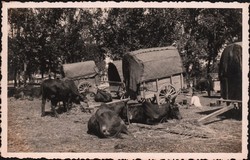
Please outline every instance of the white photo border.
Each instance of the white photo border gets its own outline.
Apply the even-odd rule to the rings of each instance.
[[[248,125],[248,118],[247,120],[248,112],[248,103],[249,99],[248,92],[249,83],[248,79],[249,67],[248,65],[249,61],[249,41],[248,42],[249,36],[249,27],[248,23],[249,17],[248,4],[235,2],[227,3],[220,2],[216,3],[204,2],[160,2],[118,2],[69,2],[65,3],[61,2],[56,2],[52,3],[46,2],[27,2],[23,3],[19,2],[2,2],[2,50],[1,54],[2,60],[2,64],[1,68],[2,78],[1,83],[2,89],[1,100],[2,98],[1,111],[1,119],[2,121],[1,126],[2,130],[1,137],[2,138],[1,155],[3,157],[34,158],[39,158],[43,157],[48,158],[87,158],[92,159],[96,158],[103,159],[134,159],[138,158],[143,159],[196,159],[200,158],[213,159],[227,159],[231,158],[240,159],[247,158],[248,151],[247,147]],[[38,8],[43,8],[82,8],[110,8],[115,7],[138,8],[146,7],[154,8],[152,7],[161,8],[237,8],[242,9],[243,33],[243,70],[243,79],[242,83],[243,87],[243,107],[242,130],[242,153],[49,153],[45,152],[37,153],[15,153],[7,151],[7,81],[7,46],[8,33],[7,20],[7,10],[10,8]]]

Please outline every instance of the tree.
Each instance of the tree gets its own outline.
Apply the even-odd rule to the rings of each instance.
[[[9,9],[8,12],[9,16],[8,17],[8,23],[10,24],[11,28],[8,37],[9,42],[8,45],[8,50],[9,56],[8,60],[10,69],[13,70],[14,78],[14,84],[16,87],[17,83],[17,78],[20,80],[19,78],[22,71],[27,69],[26,68],[27,64],[26,58],[26,54],[28,51],[30,47],[29,46],[26,42],[27,42],[25,38],[24,30],[27,25],[27,23],[29,20],[30,10],[28,9]]]
[[[178,47],[180,51],[185,53],[186,60],[184,62],[186,69],[190,67],[188,61],[195,61],[195,59],[189,56],[194,54],[200,62],[205,61],[207,62],[206,70],[206,74],[209,74],[211,70],[211,66],[215,63],[218,53],[221,49],[225,43],[233,42],[233,37],[237,37],[241,40],[241,33],[242,29],[241,18],[242,20],[241,10],[237,9],[181,9],[180,16],[181,14],[180,24],[178,28],[181,29],[178,36],[177,41]],[[197,75],[197,71],[193,71],[195,72],[190,76],[199,76],[199,74]],[[198,70],[203,68],[197,67]]]
[[[112,54],[112,55],[118,59],[122,57],[124,53],[135,50],[143,48],[157,47],[166,46],[172,44],[174,39],[174,28],[176,20],[177,10],[173,9],[157,9],[135,8],[132,9],[128,8],[110,8],[104,12],[108,16],[104,18],[104,22],[98,24],[94,32],[97,34],[93,34],[98,43],[104,48],[107,48]],[[99,16],[100,19],[104,16]],[[99,13],[99,15],[104,15],[100,13]]]
[[[187,9],[175,8],[96,8],[89,9],[79,8],[14,8],[9,10],[8,15],[8,21],[10,26],[9,37],[9,63],[10,68],[14,70],[14,74],[17,75],[24,70],[28,78],[33,73],[40,69],[42,75],[47,72],[52,72],[56,73],[62,63],[71,63],[88,60],[100,61],[103,57],[104,53],[110,52],[115,59],[121,59],[124,54],[130,51],[145,48],[168,46],[174,43],[179,50],[183,59],[183,63],[188,77],[200,77],[204,76],[202,63],[207,62],[206,71],[208,74],[211,70],[211,66],[214,64],[219,51],[225,43],[232,42],[235,37],[241,40],[242,22],[242,11],[239,9],[217,9],[201,8],[195,9],[191,8]]]

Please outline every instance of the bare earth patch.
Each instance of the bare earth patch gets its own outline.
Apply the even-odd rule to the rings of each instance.
[[[199,125],[195,124],[195,120],[199,119],[207,114],[209,110],[213,111],[217,107],[210,107],[209,104],[213,99],[201,96],[201,101],[204,106],[202,110],[194,107],[187,109],[184,105],[180,110],[183,116],[183,120],[170,120],[166,123],[153,126],[137,124],[131,124],[128,129],[134,134],[135,138],[126,135],[122,135],[123,139],[100,139],[95,136],[87,134],[87,122],[91,114],[82,112],[78,106],[74,107],[67,113],[60,113],[59,118],[55,118],[50,115],[43,117],[40,116],[41,112],[41,100],[35,98],[33,101],[23,100],[16,100],[12,98],[8,98],[8,152],[146,152],[185,153],[189,152],[200,153],[240,153],[242,150],[242,143],[241,139],[242,131],[242,121],[233,119],[221,119],[221,117],[216,117],[211,119],[211,123],[204,125]],[[46,111],[51,111],[48,101],[46,104]],[[184,97],[180,95],[176,101],[181,101]]]

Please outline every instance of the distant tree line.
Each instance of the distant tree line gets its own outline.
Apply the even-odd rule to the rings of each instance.
[[[109,52],[114,59],[121,59],[126,52],[144,48],[168,46],[169,45],[175,45],[178,49],[181,55],[186,73],[188,77],[203,76],[212,71],[219,52],[225,44],[230,43],[237,39],[241,42],[242,36],[242,9],[205,9],[201,8],[197,9],[159,8],[94,8],[90,9],[78,8],[12,8],[8,10],[8,23],[9,27],[8,42],[8,72],[13,75],[16,85],[18,76],[23,73],[25,78],[32,78],[31,75],[37,72],[43,75],[49,72],[58,73],[62,63],[71,63],[89,60],[101,61],[105,53]],[[202,68],[202,60],[208,65]]]

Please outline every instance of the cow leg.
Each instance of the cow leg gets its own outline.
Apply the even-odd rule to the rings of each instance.
[[[65,111],[68,112],[70,108],[69,105],[70,107],[70,99],[66,100],[68,101],[63,101]]]
[[[122,133],[126,134],[134,139],[135,138],[137,137],[131,133],[127,128],[125,125],[125,123],[122,127],[121,132]],[[122,137],[121,136],[121,138],[122,138]]]
[[[65,101],[63,101],[64,111],[67,112],[68,112],[68,103]]]
[[[71,98],[68,98],[67,105],[67,112],[72,106],[71,101],[72,103]]]
[[[72,103],[73,99],[72,101],[73,97],[72,99],[73,94],[72,96],[71,94],[68,100],[68,109],[71,109],[73,106],[73,101]],[[80,101],[79,102],[80,104]]]
[[[46,98],[42,98],[41,111],[41,117],[45,116],[45,108]]]
[[[56,108],[57,102],[53,100],[51,100],[51,106],[52,112],[53,112],[55,117],[57,118],[58,117],[58,113],[56,112]]]

